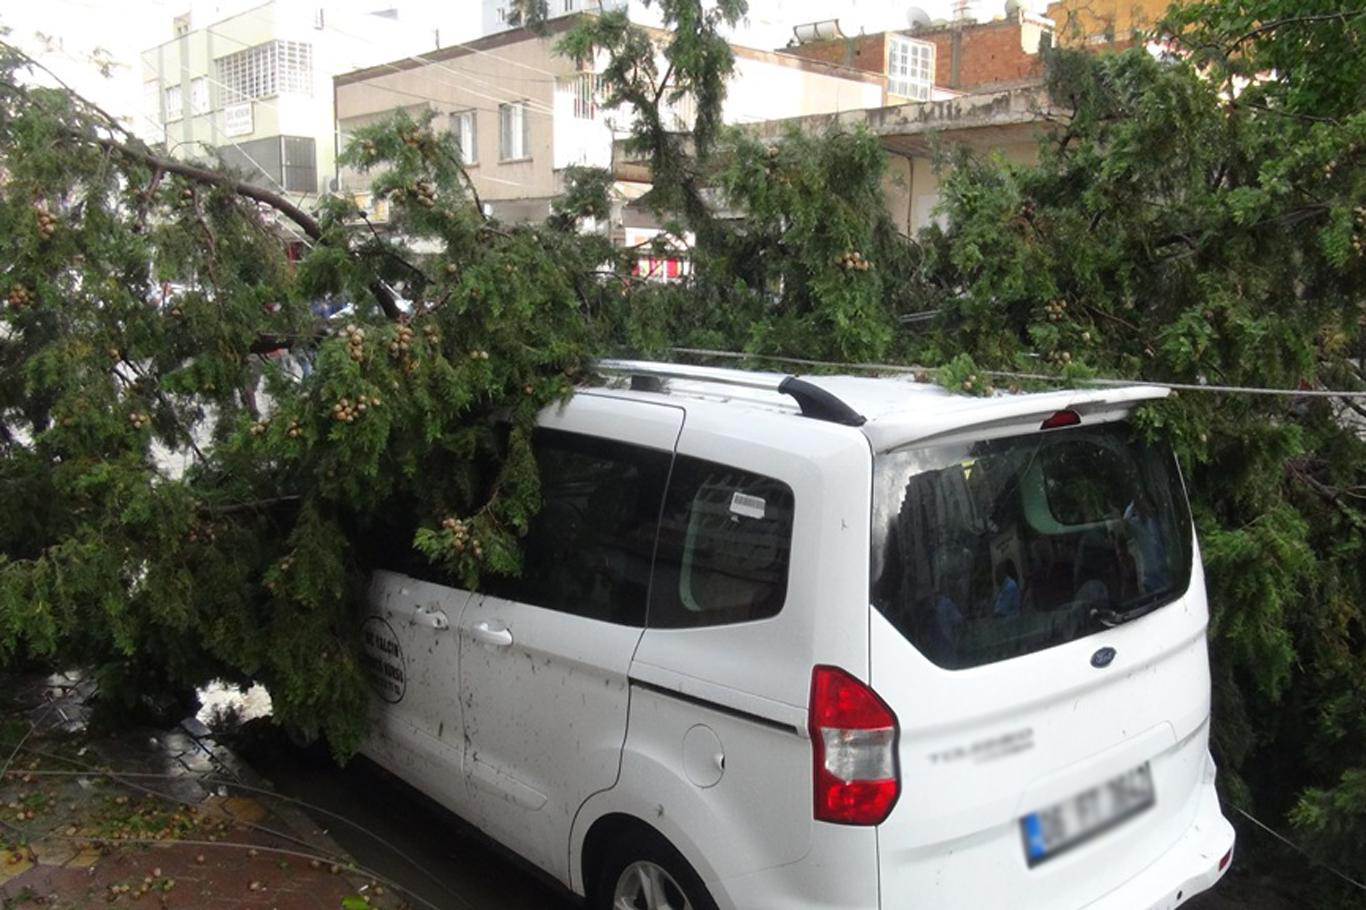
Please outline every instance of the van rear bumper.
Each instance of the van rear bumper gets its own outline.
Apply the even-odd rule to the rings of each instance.
[[[1195,817],[1184,835],[1148,867],[1103,897],[1085,906],[1084,910],[1170,910],[1187,902],[1191,897],[1212,887],[1227,870],[1227,864],[1220,868],[1220,860],[1232,851],[1235,839],[1234,830],[1221,811],[1211,773],[1200,785],[1199,803]]]

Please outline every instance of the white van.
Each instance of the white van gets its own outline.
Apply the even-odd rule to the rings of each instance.
[[[969,398],[900,378],[812,377],[620,361],[598,366],[617,380],[545,411],[535,443],[543,481],[543,505],[525,542],[525,572],[477,594],[393,571],[376,573],[362,634],[378,697],[368,755],[562,882],[595,910],[863,908],[1173,908],[1217,882],[1230,862],[1235,834],[1219,809],[1210,754],[1206,603],[1200,557],[1175,460],[1125,422],[1133,407],[1166,393],[1149,387]]]

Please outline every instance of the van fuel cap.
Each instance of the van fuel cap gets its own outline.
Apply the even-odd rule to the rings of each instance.
[[[685,735],[683,743],[683,766],[688,779],[699,788],[708,788],[718,783],[723,775],[725,763],[723,747],[717,734],[705,724],[696,724],[689,729]]]

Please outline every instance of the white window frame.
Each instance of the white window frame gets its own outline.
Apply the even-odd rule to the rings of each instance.
[[[144,102],[145,116],[154,123],[164,123],[162,108],[162,94],[161,85],[158,80],[149,80],[144,83]]]
[[[178,121],[182,119],[182,104],[181,83],[165,86],[163,90],[165,117],[167,123]]]
[[[529,107],[526,101],[499,104],[499,162],[508,162],[526,160],[531,157],[529,145]]]
[[[460,150],[460,158],[462,165],[467,167],[478,165],[478,154],[477,113],[476,109],[453,112],[450,116],[450,129]]]
[[[890,35],[887,56],[887,93],[917,101],[929,101],[932,93],[935,69],[935,44],[899,35]]]
[[[574,76],[558,79],[557,90],[570,97],[570,107],[573,118],[579,120],[596,120],[600,111],[599,104],[600,79],[596,73],[583,72]]]
[[[307,42],[273,40],[215,59],[216,80],[219,85],[224,105],[286,94],[312,98],[314,86],[312,45]]]
[[[211,111],[211,97],[207,77],[196,77],[191,80],[191,113],[196,116],[206,114]]]

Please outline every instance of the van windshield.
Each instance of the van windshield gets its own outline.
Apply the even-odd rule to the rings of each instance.
[[[1191,522],[1175,460],[1169,450],[1145,443],[1128,423],[1112,423],[1003,438],[947,444],[880,455],[876,463],[872,539],[872,596],[875,607],[928,658],[948,670],[974,667],[1055,646],[1129,620],[1178,598],[1189,585],[1192,555]]]

